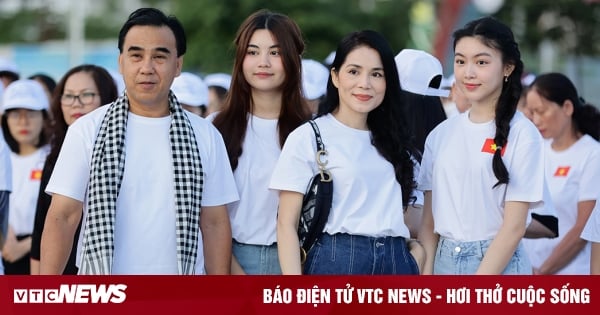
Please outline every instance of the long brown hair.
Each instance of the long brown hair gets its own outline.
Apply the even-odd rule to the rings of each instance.
[[[270,31],[279,44],[285,75],[285,79],[282,86],[282,98],[283,102],[278,119],[279,140],[281,148],[290,132],[308,119],[310,115],[306,102],[302,94],[301,65],[301,56],[304,50],[304,44],[301,32],[297,24],[287,16],[265,10],[259,10],[248,17],[241,25],[234,41],[236,52],[232,74],[232,83],[222,111],[216,116],[213,122],[222,135],[226,146],[231,166],[235,170],[242,152],[242,146],[246,131],[249,113],[253,113],[253,105],[251,99],[251,88],[243,75],[243,63],[251,37],[256,30],[265,29]]]

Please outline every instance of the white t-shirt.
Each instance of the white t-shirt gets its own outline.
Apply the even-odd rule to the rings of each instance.
[[[566,234],[575,224],[577,216],[577,204],[582,201],[596,200],[598,196],[598,187],[600,187],[600,144],[588,135],[584,135],[568,149],[558,152],[553,150],[551,146],[552,141],[545,141],[545,147],[546,157],[545,170],[550,192],[559,220],[559,234],[558,238],[529,240],[527,246],[531,262],[534,267],[539,267],[549,256],[558,243],[563,239]],[[589,274],[591,249],[591,245],[587,244],[569,264],[557,272],[557,274]]]
[[[0,191],[11,191],[12,177],[12,171],[10,155],[10,149],[6,143],[4,138],[2,132],[0,132]]]
[[[135,115],[130,112],[128,118],[125,145],[126,152],[124,173],[118,200],[115,220],[113,274],[177,274],[174,195],[172,161],[170,150],[169,129],[171,117],[151,118]],[[84,202],[84,221],[87,215],[87,191],[93,147],[100,125],[108,106],[104,106],[77,120],[69,129],[53,173],[45,192],[59,194]],[[202,206],[212,206],[223,205],[237,200],[238,196],[222,138],[212,124],[196,115],[186,113],[194,129],[204,174],[203,183]],[[196,267],[196,274],[202,274],[204,270],[202,236],[199,231],[198,253]],[[82,227],[79,239],[77,265],[81,263],[81,251],[84,229]]]
[[[396,180],[393,165],[383,158],[372,144],[370,131],[359,130],[348,127],[337,120],[330,114],[316,119],[324,145],[327,151],[327,169],[331,172],[333,180],[333,195],[332,206],[328,221],[324,229],[328,234],[343,233],[375,237],[388,236],[396,236],[409,237],[409,231],[404,221],[401,186]],[[300,126],[289,135],[274,170],[270,185],[270,189],[292,191],[304,194],[311,179],[318,169],[315,158],[316,146],[314,132],[309,123]]]
[[[242,154],[239,158],[237,167],[234,172],[234,176],[240,197],[239,201],[228,205],[233,237],[236,241],[247,244],[262,245],[270,245],[276,242],[277,211],[279,198],[278,192],[268,189],[273,169],[279,157],[281,150],[279,142],[278,125],[278,119],[265,119],[250,115],[242,149]]]
[[[509,183],[492,188],[497,182],[492,167],[492,147],[496,129],[494,120],[484,123],[473,123],[469,118],[469,111],[448,119],[437,126],[427,137],[421,168],[418,188],[424,191],[432,190],[432,211],[434,219],[434,231],[444,237],[460,241],[490,240],[494,238],[502,225],[505,201],[513,201],[530,202],[530,209],[543,206],[544,171],[543,166],[543,141],[537,129],[522,113],[516,112],[510,123],[510,132],[502,159],[509,173]]]
[[[38,149],[32,154],[25,156],[21,156],[11,152],[12,174],[12,191],[9,198],[9,224],[17,236],[22,235],[27,235],[33,232],[37,202],[41,181],[41,177],[42,171],[46,157],[49,152],[49,146],[47,145]]]
[[[597,201],[593,211],[583,231],[580,237],[586,240],[592,242],[600,243],[600,202]]]

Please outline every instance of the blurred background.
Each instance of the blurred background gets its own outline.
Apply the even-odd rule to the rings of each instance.
[[[428,51],[440,59],[446,76],[452,75],[452,32],[470,20],[486,15],[493,15],[511,26],[520,44],[526,71],[534,74],[551,71],[564,72],[575,82],[582,95],[593,104],[600,105],[600,0],[559,0],[549,1],[527,0],[243,0],[0,0],[0,57],[16,65],[22,78],[41,71],[58,80],[70,67],[83,63],[95,63],[117,72],[117,33],[130,12],[139,7],[156,7],[177,16],[184,26],[188,37],[188,51],[185,56],[184,70],[202,74],[216,72],[230,72],[233,58],[232,42],[239,24],[251,13],[261,7],[289,15],[301,26],[307,45],[304,57],[324,62],[343,35],[358,29],[373,29],[383,33],[397,53],[404,48],[414,48]]]

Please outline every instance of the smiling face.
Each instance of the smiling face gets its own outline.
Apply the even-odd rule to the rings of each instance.
[[[504,78],[512,73],[514,66],[503,63],[502,55],[499,50],[486,46],[478,37],[463,37],[457,42],[455,47],[454,70],[457,86],[472,105],[485,104],[496,104],[502,90]]]
[[[379,54],[375,49],[365,46],[359,46],[349,53],[340,68],[331,70],[331,74],[332,82],[338,90],[340,104],[339,109],[340,113],[367,115],[371,111],[379,106],[382,102],[384,98],[386,90],[386,84],[385,75],[382,62]]]
[[[280,47],[270,31],[265,29],[258,29],[253,34],[249,42],[243,62],[243,71],[244,77],[254,92],[280,92],[285,79],[285,72],[280,51]]]
[[[123,76],[130,105],[130,111],[145,116],[163,116],[168,114],[168,96],[173,79],[180,74],[183,60],[183,56],[177,57],[176,39],[171,29],[166,26],[134,26],[127,33],[124,40],[123,51],[119,56],[119,68]]]

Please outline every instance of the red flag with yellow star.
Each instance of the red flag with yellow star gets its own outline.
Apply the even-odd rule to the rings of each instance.
[[[30,180],[41,180],[42,174],[42,170],[38,169],[34,169],[33,171],[32,169],[30,176]]]
[[[561,166],[557,168],[554,174],[554,177],[565,177],[567,176],[570,169],[570,166]]]
[[[481,150],[481,152],[485,152],[488,153],[493,154],[496,152],[497,148],[497,146],[492,138],[487,138],[485,141]],[[501,150],[501,156],[503,156],[505,152],[506,148],[506,144]]]

